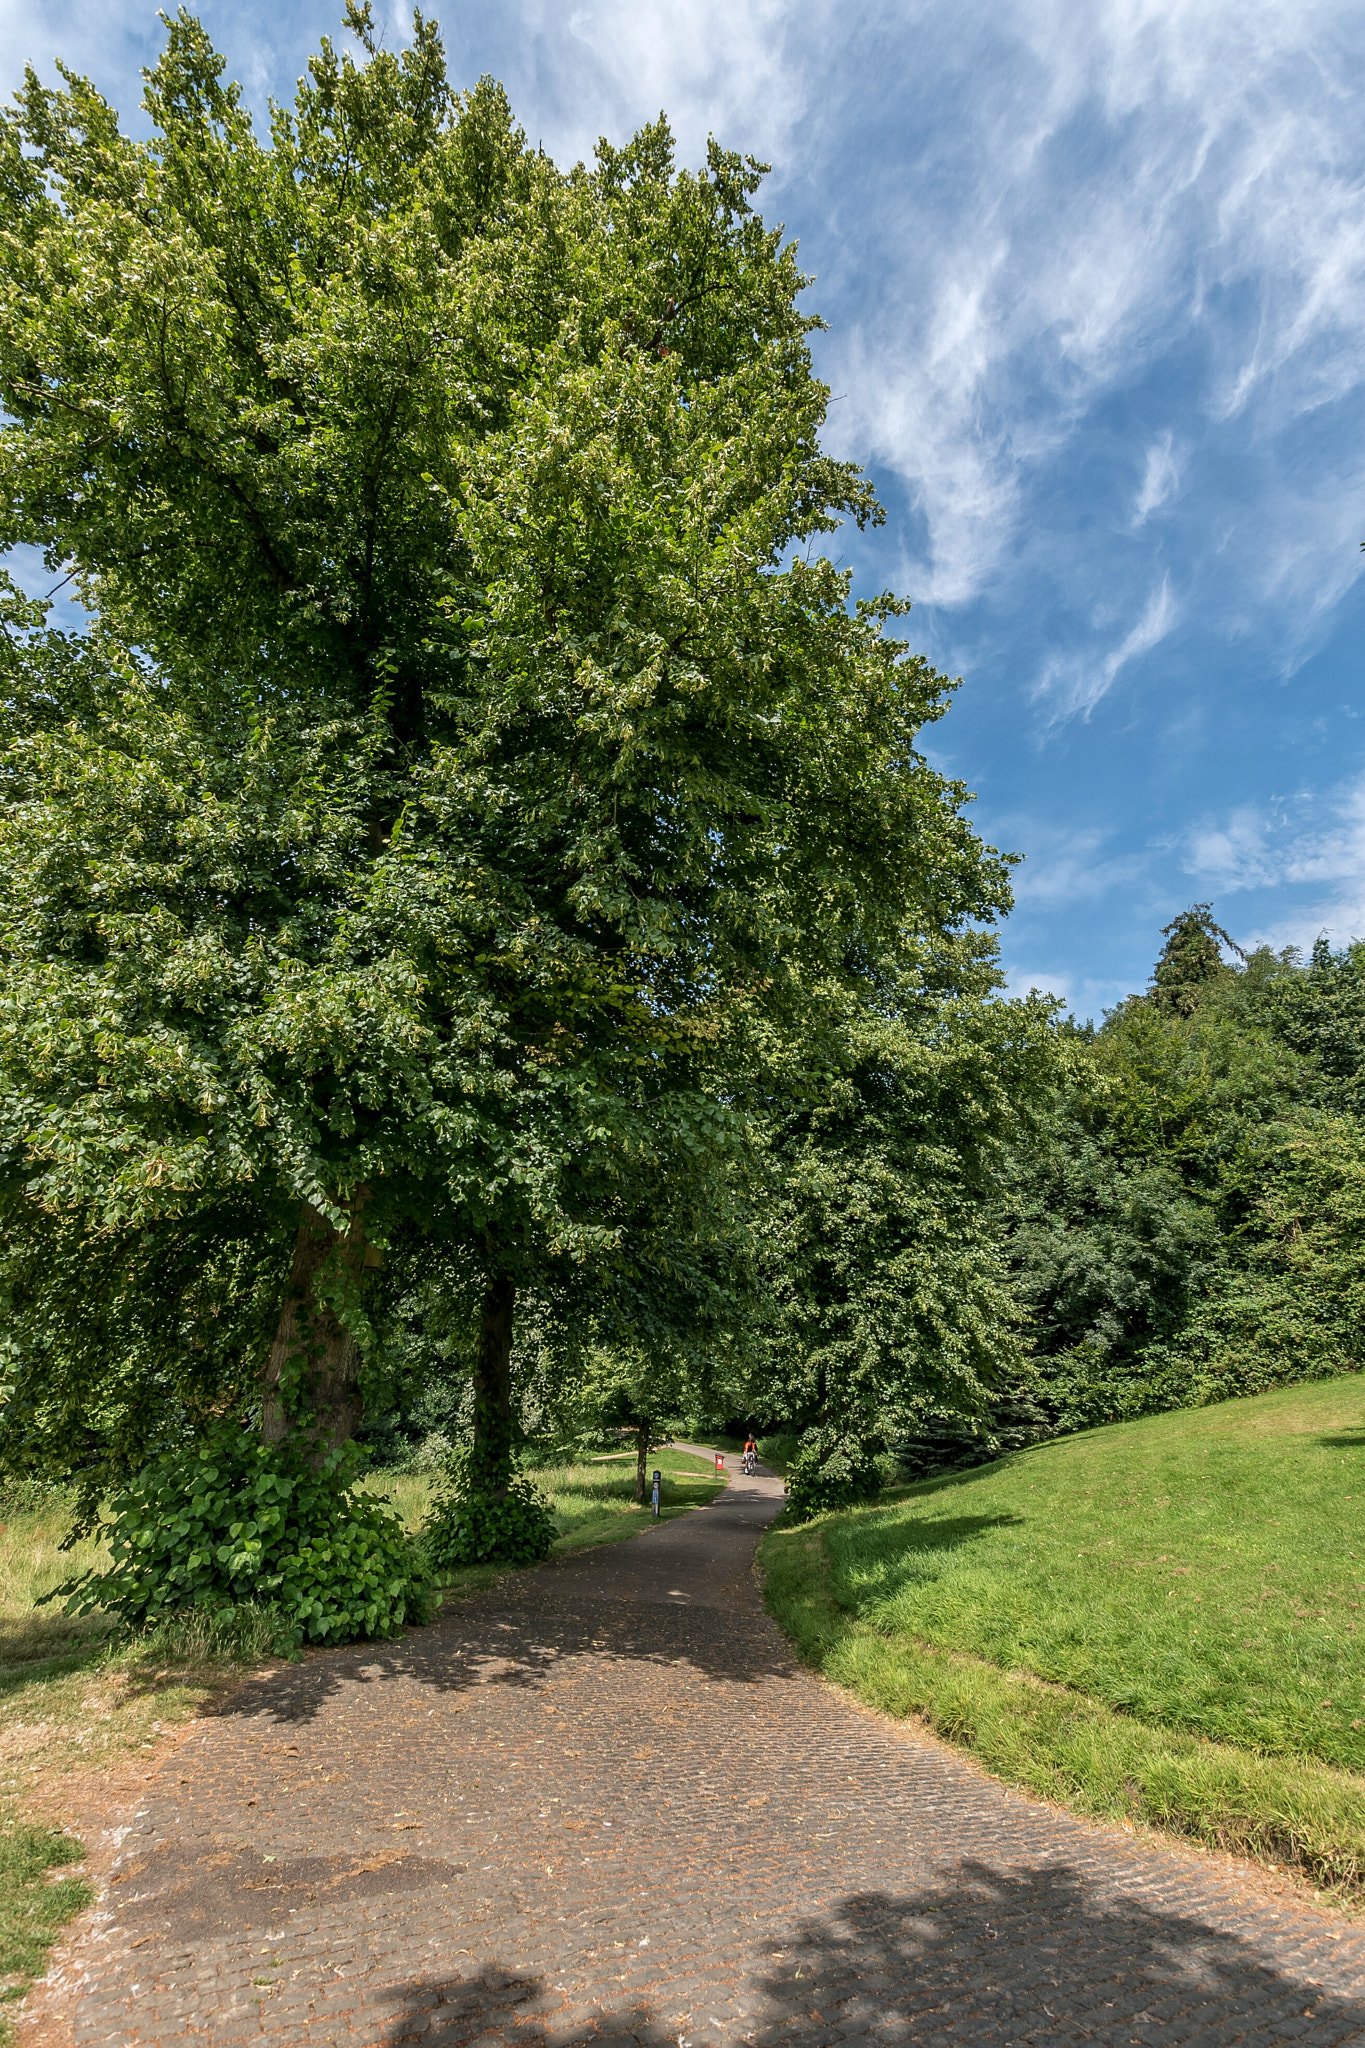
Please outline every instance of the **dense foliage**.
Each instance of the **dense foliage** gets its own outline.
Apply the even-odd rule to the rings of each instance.
[[[1009,1144],[1031,1129],[1057,1062],[1047,1006],[986,1001],[993,976],[986,963],[963,947],[926,962],[918,977],[901,981],[893,1015],[858,1018],[849,1028],[847,1057],[818,1099],[773,1119],[767,1144],[768,1201],[759,1244],[765,1312],[754,1320],[759,1363],[753,1397],[760,1410],[801,1430],[803,1442],[788,1472],[794,1513],[863,1497],[883,1481],[877,1456],[902,1439],[927,1405],[970,1418],[1021,1365],[1021,1322],[994,1230],[993,1211]]]
[[[453,1454],[441,1477],[422,1533],[425,1552],[439,1578],[470,1566],[496,1561],[519,1566],[545,1558],[558,1531],[544,1497],[525,1473],[513,1473],[501,1489],[489,1488],[468,1452]]]
[[[1009,1183],[997,1219],[1032,1344],[1031,1368],[994,1395],[983,1425],[925,1416],[907,1446],[913,1466],[975,1457],[1046,1434],[1362,1369],[1365,1364],[1365,1094],[1365,945],[1317,945],[1310,955],[1237,952],[1202,904],[1172,922],[1148,991],[1125,1001],[1095,1028],[1062,1030],[1067,1078],[1040,1133],[1011,1152]]]
[[[426,1618],[431,1583],[427,1560],[384,1502],[354,1491],[358,1455],[352,1445],[330,1452],[315,1470],[296,1442],[270,1446],[235,1426],[149,1463],[109,1502],[110,1567],[57,1590],[71,1613],[102,1607],[138,1625],[193,1608],[224,1615],[249,1602],[273,1610],[279,1648],[395,1635],[405,1623]]]
[[[567,1360],[598,1339],[658,1354],[744,1346],[759,1265],[753,1227],[772,1134],[861,1068],[868,1018],[895,1020],[906,980],[1008,905],[1007,874],[916,745],[950,686],[888,631],[903,604],[858,603],[817,542],[842,519],[879,516],[865,481],[819,448],[827,392],[812,374],[795,252],[752,208],[762,168],[713,146],[700,172],[678,172],[663,123],[565,173],[527,143],[495,85],[457,93],[430,23],[390,54],[353,4],[354,58],[325,45],[262,137],[196,20],[176,15],[145,93],[151,139],[131,140],[90,83],[28,84],[0,128],[0,543],[41,547],[88,608],[89,631],[64,638],[13,592],[1,652],[8,731],[0,766],[0,1210],[10,1398],[0,1418],[0,1460],[84,1474],[88,1505],[143,1457],[239,1413],[322,1454],[373,1413],[422,1396],[417,1357],[459,1362],[485,1490],[500,1497],[518,1438],[517,1321]],[[964,1338],[950,1366],[959,1394],[978,1401],[995,1350]],[[932,1040],[938,997],[919,991],[914,1032]],[[959,1211],[924,1210],[954,1257]]]
[[[324,45],[263,136],[197,21],[181,11],[145,87],[150,139],[133,141],[88,81],[28,82],[0,129],[0,544],[39,547],[81,598],[89,629],[65,636],[9,587],[0,655],[7,730],[0,762],[0,1294],[9,1396],[0,1412],[0,1465],[80,1479],[85,1517],[151,1453],[174,1457],[233,1417],[321,1462],[359,1427],[473,1440],[463,1477],[494,1522],[506,1507],[524,1421],[581,1412],[599,1359],[643,1442],[667,1406],[758,1402],[801,1415],[817,1465],[879,1444],[917,1386],[971,1410],[1015,1354],[999,1266],[978,1212],[1040,1034],[998,997],[987,925],[1009,906],[1008,863],[982,844],[917,744],[952,687],[892,634],[901,601],[858,602],[818,542],[842,520],[880,517],[867,483],[819,446],[828,393],[812,372],[795,250],[753,210],[762,167],[712,146],[700,171],[678,171],[663,122],[565,173],[525,141],[496,85],[455,91],[431,23],[391,54],[352,3],[353,55]]]
[[[88,81],[27,85],[0,127],[0,546],[35,545],[79,593],[88,628],[64,634],[8,581],[0,589],[0,1472],[77,1483],[87,1527],[112,1490],[125,1536],[106,1596],[138,1610],[137,1555],[183,1600],[230,1598],[262,1572],[302,1629],[386,1628],[409,1597],[388,1538],[348,1494],[333,1452],[358,1432],[384,1455],[453,1466],[430,1537],[441,1565],[544,1554],[551,1524],[519,1472],[527,1446],[630,1431],[640,1479],[661,1427],[683,1416],[780,1421],[801,1439],[791,1483],[801,1513],[867,1492],[889,1469],[1360,1363],[1365,969],[1361,953],[1242,957],[1203,905],[1170,924],[1151,985],[1091,1030],[1001,995],[991,924],[1009,908],[1009,862],[981,843],[920,745],[953,687],[895,636],[902,600],[859,602],[818,543],[843,520],[880,517],[866,481],[819,447],[828,393],[813,375],[795,250],[753,210],[763,167],[712,146],[701,171],[678,171],[663,122],[565,173],[527,144],[497,86],[455,91],[430,23],[394,55],[351,4],[352,56],[325,44],[263,137],[196,20],[181,12],[146,87],[150,140],[133,141]],[[358,1545],[356,1603],[285,1581],[253,1505],[244,1549],[203,1487],[176,1509],[172,1475],[243,1450],[254,1430],[304,1558],[326,1493]]]

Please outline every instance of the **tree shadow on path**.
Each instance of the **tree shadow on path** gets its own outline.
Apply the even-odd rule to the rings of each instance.
[[[850,2040],[995,2043],[1090,2041],[1104,2045],[1295,2041],[1317,2048],[1358,2040],[1365,2034],[1365,1949],[1348,1931],[1337,1950],[1327,1930],[1306,1943],[1302,1921],[1249,1939],[1210,1925],[1192,1904],[1133,1897],[1069,1864],[1003,1871],[978,1862],[957,1866],[950,1879],[901,1894],[883,1890],[845,1896],[835,1910],[782,1922],[753,1947],[724,1992],[714,1970],[727,1948],[725,1928],[708,1929],[709,1951],[669,1959],[666,2003],[627,1990],[617,2003],[593,2006],[587,1989],[576,2003],[542,1975],[492,1964],[473,1975],[394,1987],[393,2010],[378,2039],[387,2048],[415,2041],[548,2048],[593,2042],[600,2048],[776,2048]],[[560,1983],[576,1971],[550,1973]]]
[[[669,1524],[663,1544],[660,1530],[513,1574],[445,1608],[437,1620],[392,1642],[371,1642],[307,1654],[302,1662],[252,1681],[210,1710],[215,1717],[269,1715],[282,1723],[298,1725],[314,1719],[343,1687],[402,1678],[443,1695],[492,1684],[513,1689],[539,1688],[561,1658],[589,1653],[657,1666],[683,1663],[709,1676],[745,1684],[797,1676],[798,1666],[786,1640],[762,1607],[751,1565],[763,1524],[744,1513],[727,1515],[717,1506]]]
[[[708,1676],[744,1684],[797,1677],[799,1666],[776,1626],[757,1605],[741,1629],[719,1628],[707,1613],[575,1596],[562,1612],[543,1609],[531,1613],[491,1594],[479,1594],[426,1628],[415,1629],[396,1642],[371,1642],[319,1653],[249,1683],[206,1711],[210,1718],[268,1715],[282,1724],[298,1725],[314,1720],[344,1687],[404,1679],[438,1694],[456,1694],[491,1685],[514,1690],[537,1690],[548,1681],[561,1659],[588,1654],[660,1667],[683,1664]]]

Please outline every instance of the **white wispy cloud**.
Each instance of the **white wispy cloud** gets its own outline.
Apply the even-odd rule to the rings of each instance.
[[[1300,792],[1270,807],[1238,806],[1223,820],[1203,823],[1188,834],[1183,865],[1201,888],[1224,897],[1264,890],[1279,899],[1268,917],[1261,911],[1243,943],[1307,947],[1323,932],[1338,945],[1365,934],[1365,781],[1362,777],[1327,793]]]
[[[1057,998],[1065,1011],[1079,1018],[1098,1021],[1105,1011],[1122,1002],[1132,989],[1129,981],[1078,974],[1072,969],[1018,967],[1007,961],[1003,965],[1006,996],[1025,997],[1034,992]]]
[[[26,63],[34,66],[46,83],[56,84],[55,67],[58,59],[78,73],[89,76],[127,119],[133,117],[140,94],[139,67],[154,61],[165,35],[155,5],[139,0],[106,0],[98,7],[76,4],[76,0],[49,0],[49,4],[35,4],[35,0],[0,0],[0,92],[7,94],[19,88]]]
[[[1134,504],[1132,523],[1134,529],[1141,526],[1177,493],[1180,482],[1181,461],[1174,449],[1172,433],[1167,429],[1147,448],[1143,478]]]
[[[1343,0],[1009,0],[979,11],[933,0],[647,0],[507,0],[495,11],[447,0],[440,10],[457,76],[497,71],[530,135],[568,162],[667,108],[686,160],[697,161],[710,132],[777,165],[769,211],[797,210],[823,257],[814,303],[837,317],[819,358],[838,395],[828,439],[904,492],[903,584],[949,614],[986,598],[1015,613],[1044,599],[1060,624],[1040,699],[1046,721],[1089,714],[1132,662],[1179,624],[1166,574],[1178,554],[1182,616],[1226,637],[1251,636],[1286,673],[1303,659],[1360,570],[1362,443],[1328,419],[1365,381],[1358,339],[1365,317],[1365,102],[1352,85],[1365,55],[1365,16]],[[58,51],[100,79],[127,112],[161,38],[153,0],[0,0],[0,81],[16,82],[25,56],[48,72]],[[201,0],[201,14],[255,97],[286,91],[320,33],[336,32],[341,0]],[[1142,427],[1109,455],[1115,474],[1109,501],[1093,479],[1103,441],[1095,420],[1142,388]],[[1133,625],[1122,635],[1092,617],[1097,586]],[[390,40],[404,35],[408,8],[385,0]]]
[[[1074,978],[1070,973],[1044,969],[1025,969],[1012,967],[1004,968],[1006,994],[1012,997],[1025,997],[1035,992],[1055,997],[1070,1009],[1073,1005]]]
[[[539,0],[518,10],[538,51],[533,86],[544,120],[552,104],[554,117],[544,139],[554,155],[570,159],[586,154],[601,132],[616,139],[666,109],[685,160],[699,161],[709,134],[770,160],[785,158],[818,76],[803,59],[793,11],[785,0],[628,0],[585,0],[567,9]]]
[[[1183,864],[1187,872],[1198,878],[1201,885],[1225,893],[1272,886],[1283,877],[1283,851],[1272,847],[1273,823],[1256,806],[1244,805],[1234,810],[1224,821],[1199,825],[1191,831]]]
[[[1146,980],[1146,971],[1122,973],[1113,958],[1089,959],[1083,967],[1065,959],[1069,948],[1057,935],[1099,920],[1112,931],[1116,924],[1135,928],[1137,957],[1145,963],[1155,934],[1174,908],[1157,872],[1167,851],[1161,844],[1130,844],[1111,826],[1065,824],[1034,814],[991,823],[990,836],[1001,844],[1027,847],[1027,858],[1013,875],[1016,910],[1001,931],[1002,967],[1010,995],[1027,995],[1033,988],[1056,996],[1077,1016],[1097,1018]]]
[[[1111,688],[1123,669],[1158,645],[1170,633],[1179,613],[1172,594],[1166,577],[1149,595],[1140,615],[1118,641],[1106,648],[1053,658],[1045,666],[1034,693],[1047,701],[1053,717],[1088,716]]]
[[[1035,487],[1107,396],[1126,392],[1164,352],[1194,349],[1203,381],[1187,431],[1164,426],[1150,443],[1130,522],[1136,532],[1184,485],[1199,486],[1227,456],[1204,440],[1236,417],[1239,457],[1268,462],[1185,538],[1213,587],[1201,616],[1239,624],[1227,561],[1253,556],[1268,563],[1267,594],[1286,616],[1276,623],[1296,659],[1305,635],[1294,608],[1329,609],[1360,567],[1339,549],[1338,509],[1360,472],[1359,457],[1338,449],[1317,474],[1317,514],[1307,520],[1276,440],[1362,382],[1358,336],[1365,313],[1365,220],[1360,186],[1365,105],[1339,82],[1352,75],[1360,17],[1344,5],[1218,0],[1016,0],[971,24],[938,8],[918,8],[914,59],[932,91],[944,95],[945,35],[961,38],[960,96],[946,89],[962,147],[897,209],[904,254],[854,333],[832,348],[836,379],[851,390],[841,440],[898,471],[923,523],[914,590],[927,601],[956,605],[991,586],[1023,549],[1028,566],[1083,586],[1095,573],[1094,553],[1068,539],[1049,552],[1037,524]],[[1188,407],[1184,388],[1171,391],[1172,408]]]
[[[1143,850],[1116,850],[1112,833],[1093,826],[1062,827],[1043,818],[1017,820],[1001,839],[1002,844],[1018,844],[1028,848],[1025,860],[1014,872],[1013,885],[1018,910],[1024,914],[1084,903],[1095,903],[1136,879],[1146,869],[1147,857]]]

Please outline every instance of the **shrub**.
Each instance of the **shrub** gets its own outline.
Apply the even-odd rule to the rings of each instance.
[[[436,1473],[444,1469],[454,1450],[451,1440],[445,1432],[438,1429],[430,1432],[415,1446],[407,1469],[420,1474]]]
[[[875,1496],[882,1488],[884,1476],[876,1450],[850,1440],[827,1441],[817,1430],[808,1431],[787,1465],[787,1515],[791,1521],[802,1521],[829,1510],[845,1508]]]
[[[439,1574],[491,1561],[523,1566],[546,1557],[558,1531],[545,1498],[524,1473],[509,1474],[500,1486],[489,1476],[476,1476],[469,1452],[457,1452],[448,1462],[445,1476],[421,1533],[433,1569]]]
[[[427,1616],[430,1580],[423,1555],[385,1502],[350,1492],[361,1458],[354,1445],[332,1452],[315,1471],[298,1446],[265,1444],[235,1427],[150,1462],[109,1504],[110,1570],[62,1585],[47,1598],[64,1597],[68,1614],[103,1607],[142,1627],[192,1609],[225,1616],[246,1602],[268,1606],[278,1617],[276,1648],[291,1649],[304,1641],[332,1643],[396,1634],[406,1621]]]

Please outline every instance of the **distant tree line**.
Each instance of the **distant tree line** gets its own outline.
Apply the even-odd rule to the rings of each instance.
[[[1038,1130],[1010,1148],[1007,1183],[996,1213],[1015,1295],[1027,1319],[1029,1367],[991,1395],[987,1415],[969,1421],[928,1415],[906,1452],[915,1469],[1077,1428],[1362,1369],[1365,1347],[1365,943],[1334,950],[1323,937],[1306,959],[1293,950],[1240,952],[1201,903],[1171,922],[1148,989],[1123,1001],[1098,1026],[1058,1025],[1062,1077]]]

